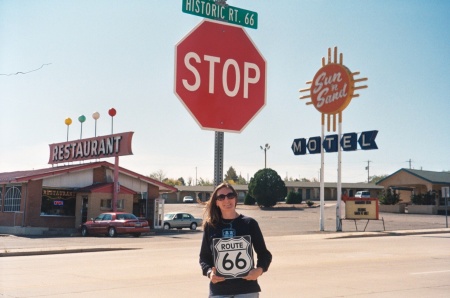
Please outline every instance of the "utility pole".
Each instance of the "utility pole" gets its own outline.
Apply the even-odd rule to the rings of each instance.
[[[409,163],[409,169],[411,169],[411,165],[412,161],[410,158],[408,161],[405,161]]]
[[[368,160],[367,163],[367,167],[365,168],[367,171],[367,183],[370,183],[370,162],[372,161]]]

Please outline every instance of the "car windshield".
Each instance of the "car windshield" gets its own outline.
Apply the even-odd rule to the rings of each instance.
[[[167,213],[169,214],[165,214],[164,217],[165,220],[171,220],[173,218],[175,214],[171,213]]]

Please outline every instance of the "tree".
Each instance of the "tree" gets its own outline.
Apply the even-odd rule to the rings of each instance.
[[[277,202],[281,198],[286,198],[287,190],[284,182],[277,172],[269,168],[265,168],[258,171],[250,181],[248,188],[251,196],[256,199],[258,205],[265,207],[273,207]]]
[[[210,186],[214,184],[207,179],[204,179],[200,177],[198,180],[198,181],[197,185],[204,186]]]
[[[387,177],[389,175],[384,174],[386,175],[379,175],[381,176],[373,175],[375,176],[370,176],[370,183],[374,183],[375,184],[381,180]]]
[[[181,177],[177,179],[180,183],[180,185],[183,185],[184,187],[185,183],[184,179],[185,178]]]
[[[235,170],[231,165],[230,167],[226,173],[225,176],[225,181],[229,181],[229,182],[233,181],[234,183],[238,182],[238,177]]]
[[[238,178],[237,184],[242,185],[246,185],[247,183],[247,182],[240,174]]]
[[[160,169],[159,170],[150,174],[149,177],[153,179],[157,180],[161,182],[165,179],[166,179],[166,175],[164,171]]]
[[[165,178],[162,182],[169,185],[175,186],[182,185],[181,181],[179,180],[177,180],[169,178]]]

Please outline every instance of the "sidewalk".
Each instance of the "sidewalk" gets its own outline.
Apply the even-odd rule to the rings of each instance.
[[[39,237],[25,237],[0,234],[0,257],[26,256],[54,254],[93,252],[104,251],[129,250],[139,249],[134,241],[129,241],[136,238],[122,237],[118,238],[98,237],[92,237],[84,238],[76,236],[72,237],[49,237],[45,238]],[[429,234],[450,233],[450,229],[445,228],[439,229],[405,230],[394,231],[372,232],[312,232],[302,235],[297,235],[297,237],[302,237],[306,239],[325,239],[348,238],[376,237],[395,236],[418,235]],[[155,232],[153,231],[143,236],[167,236],[181,234],[187,234],[198,233],[202,231],[193,232],[186,230],[181,231],[177,230],[167,231],[162,230]],[[100,239],[94,245],[91,239]]]

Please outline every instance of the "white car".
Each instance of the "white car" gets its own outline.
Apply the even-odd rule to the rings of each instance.
[[[371,198],[370,192],[368,191],[358,191],[357,193],[356,191],[355,198]]]
[[[183,203],[194,203],[194,200],[192,196],[184,196],[183,201]]]
[[[192,215],[190,213],[180,212],[169,212],[171,213],[166,213],[164,216],[164,229],[167,230],[174,228],[180,229],[185,228],[189,228],[192,230],[196,230],[198,226],[202,226],[202,219],[198,218],[196,218]]]

